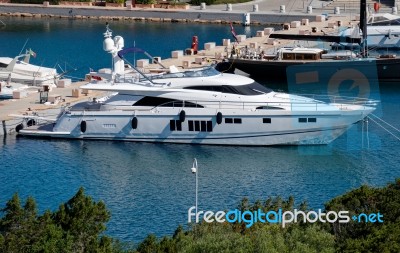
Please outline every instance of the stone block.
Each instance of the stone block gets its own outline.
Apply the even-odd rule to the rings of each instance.
[[[301,23],[300,21],[292,21],[290,26],[292,27],[290,28],[296,28],[300,27]]]
[[[257,37],[264,37],[265,36],[264,31],[257,31],[256,36]]]
[[[149,59],[140,59],[136,61],[136,66],[142,68],[147,67],[149,64]]]
[[[242,42],[244,42],[246,39],[246,35],[237,35],[237,39],[239,43]]]
[[[175,50],[177,51],[172,51],[171,54],[172,58],[179,58],[183,56],[183,51],[181,50]]]
[[[80,97],[80,93],[81,94],[79,89],[72,89],[72,95],[71,93],[72,97],[76,98]]]
[[[223,39],[223,46],[230,46],[230,43],[231,45],[230,39]]]
[[[316,22],[324,22],[325,20],[325,15],[317,15],[316,18]]]
[[[21,99],[27,97],[27,92],[22,90],[23,91],[13,91],[13,99]]]
[[[51,94],[51,95],[49,94],[48,98],[48,102],[55,104],[56,104],[61,101],[61,95],[57,94]]]
[[[204,49],[206,50],[210,50],[215,48],[216,44],[215,42],[209,42],[204,44]]]
[[[302,19],[302,23],[301,21],[302,25],[306,26],[309,25],[309,19]]]
[[[266,28],[264,28],[264,33],[265,35],[269,35],[273,33],[274,32],[274,28],[270,27]]]
[[[57,86],[59,88],[63,88],[67,87],[71,85],[71,79],[60,79],[59,81],[58,79]]]

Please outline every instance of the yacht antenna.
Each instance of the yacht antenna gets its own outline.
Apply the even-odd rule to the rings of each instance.
[[[366,19],[367,21],[367,15],[366,0],[361,0],[360,3],[360,21],[359,26],[362,32],[362,51],[363,57],[367,57],[368,56],[367,43],[367,24]]]
[[[25,42],[19,54],[20,55],[21,55],[25,47],[29,40],[29,37]]]

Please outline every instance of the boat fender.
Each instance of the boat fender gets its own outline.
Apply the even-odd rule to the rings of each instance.
[[[182,110],[179,115],[179,120],[182,122],[186,121],[185,120],[186,114],[184,110]]]
[[[131,123],[132,129],[137,129],[138,124],[138,120],[137,117],[133,117]]]
[[[22,123],[20,124],[18,124],[15,129],[17,133],[20,133],[18,132],[24,128]]]
[[[86,131],[87,125],[86,121],[81,121],[80,125],[80,129],[82,133],[85,133]]]
[[[222,120],[223,116],[221,112],[218,112],[216,118],[216,120],[217,124],[221,124],[222,122]]]
[[[27,121],[27,126],[29,127],[35,125],[36,125],[36,121],[33,119],[31,119]]]

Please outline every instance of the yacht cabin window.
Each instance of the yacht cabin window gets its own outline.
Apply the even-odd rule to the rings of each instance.
[[[227,93],[231,94],[246,95],[257,95],[266,94],[272,91],[272,90],[256,82],[247,85],[233,86],[229,85],[215,86],[211,85],[191,86],[183,88],[185,89],[189,89],[198,90],[209,91]]]
[[[320,54],[304,53],[283,53],[282,58],[285,60],[317,60],[321,59]]]

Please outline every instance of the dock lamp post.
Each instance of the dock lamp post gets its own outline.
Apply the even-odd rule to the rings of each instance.
[[[198,167],[197,160],[198,159],[194,158],[193,163],[191,170],[192,173],[195,174],[196,178],[195,189],[195,208],[196,216],[197,218],[198,202]]]

